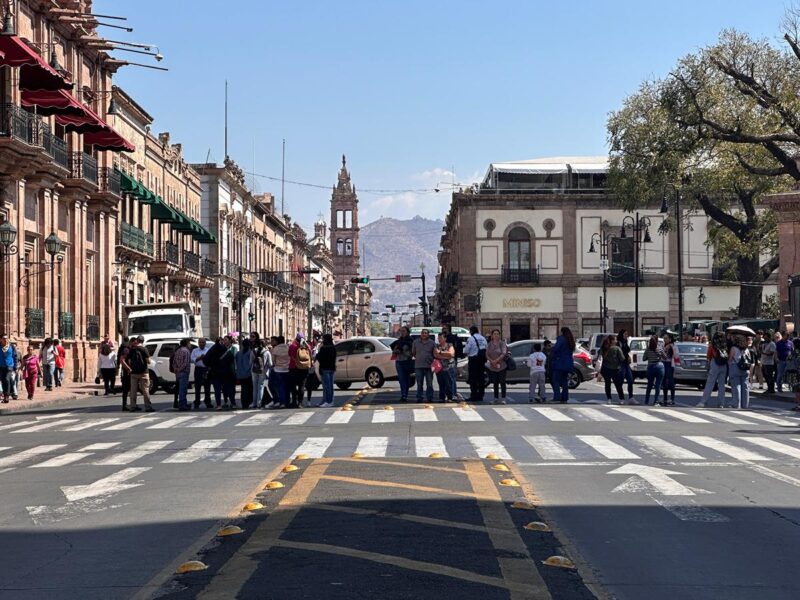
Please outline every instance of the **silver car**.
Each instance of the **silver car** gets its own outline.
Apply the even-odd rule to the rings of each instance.
[[[708,345],[704,343],[690,342],[680,342],[676,344],[678,357],[675,368],[675,378],[676,382],[695,385],[700,385],[705,383],[708,369],[707,358]]]
[[[390,346],[395,340],[387,337],[353,337],[336,343],[337,360],[335,382],[340,389],[347,389],[355,382],[366,382],[371,388],[381,388],[386,380],[397,378],[395,363],[391,358],[392,354]]]

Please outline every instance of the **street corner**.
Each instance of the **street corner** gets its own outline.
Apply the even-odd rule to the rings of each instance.
[[[450,593],[466,599],[522,598],[531,599],[567,598],[586,599],[594,597],[570,563],[554,533],[540,515],[530,486],[507,461],[418,458],[393,459],[364,457],[340,459],[295,458],[290,465],[298,467],[264,483],[264,490],[242,503],[242,514],[230,522],[194,559],[201,562],[198,570],[175,576],[157,597],[173,600],[193,598],[294,598],[315,596],[327,598],[439,598]]]

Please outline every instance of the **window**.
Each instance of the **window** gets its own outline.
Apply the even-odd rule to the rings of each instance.
[[[352,240],[351,238],[347,238],[344,243],[345,255],[349,256],[353,255],[353,245]]]
[[[147,354],[152,357],[157,347],[155,344],[149,344],[145,346],[145,350],[149,353]]]
[[[340,229],[341,229],[345,228],[344,215],[344,211],[340,210],[336,210],[336,227]]]
[[[354,351],[353,349],[353,354],[367,354],[375,352],[375,347],[373,343],[366,341],[356,341]]]
[[[559,332],[559,320],[551,318],[540,318],[538,321],[538,338],[546,338],[554,341],[558,336]]]
[[[624,281],[634,281],[634,242],[632,237],[625,238],[614,238],[611,243],[611,262],[610,275],[612,279],[618,278]]]
[[[350,341],[346,341],[340,343],[336,345],[336,350],[337,356],[341,356],[353,354],[355,350],[355,342]]]
[[[532,351],[532,344],[528,343],[521,343],[521,344],[510,347],[510,352],[512,356],[516,359],[524,358],[528,358]]]
[[[67,206],[65,202],[58,202],[58,229],[61,231],[68,231],[68,218],[69,218]]]
[[[352,217],[353,211],[351,210],[347,210],[345,211],[344,212],[344,218],[345,228],[348,229],[352,229],[353,225],[353,221]]]
[[[94,215],[87,218],[86,233],[86,240],[92,244],[94,240],[95,220]]]
[[[25,218],[29,220],[36,220],[37,216],[37,209],[38,205],[36,192],[26,189],[25,194]]]
[[[161,347],[158,353],[158,358],[168,358],[172,356],[172,355],[178,347],[178,343],[164,343]]]
[[[340,238],[339,238],[336,245],[337,247],[337,255],[344,255],[344,240]]]
[[[531,266],[531,242],[529,233],[524,227],[516,227],[509,232],[508,241],[508,268],[512,270],[529,270]]]
[[[502,319],[483,319],[481,322],[481,332],[484,337],[488,340],[490,336],[492,331],[496,329],[502,331]]]

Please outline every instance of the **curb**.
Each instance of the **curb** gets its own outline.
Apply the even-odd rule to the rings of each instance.
[[[9,414],[36,408],[43,408],[81,399],[92,398],[96,396],[96,389],[89,392],[75,392],[70,395],[53,399],[37,400],[30,401],[26,400],[13,400],[8,403],[0,405],[0,415]]]

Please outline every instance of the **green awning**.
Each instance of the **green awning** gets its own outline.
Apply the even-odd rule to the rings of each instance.
[[[157,196],[150,190],[144,186],[134,178],[126,173],[117,169],[117,171],[120,175],[121,183],[121,192],[133,195],[142,203],[151,205],[156,202]]]
[[[160,220],[160,221],[172,224],[180,222],[180,218],[172,207],[163,202],[163,201],[160,197],[156,197],[156,202],[152,203],[150,208],[151,210],[151,218]]]

